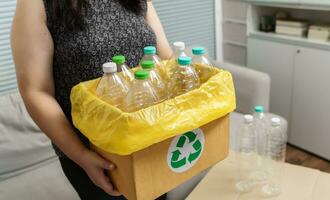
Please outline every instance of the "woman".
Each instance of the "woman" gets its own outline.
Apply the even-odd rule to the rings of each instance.
[[[18,81],[20,91],[30,115],[37,124],[48,136],[52,140],[56,152],[59,156],[63,171],[81,198],[89,200],[118,199],[124,199],[113,186],[110,179],[105,175],[104,170],[112,170],[116,167],[111,163],[89,149],[89,141],[73,127],[71,118],[70,93],[72,87],[80,82],[92,79],[101,76],[101,65],[117,54],[126,55],[129,66],[136,66],[143,55],[142,50],[144,46],[151,45],[157,46],[160,57],[167,58],[172,54],[162,27],[151,1],[143,0],[105,0],[99,1],[77,0],[36,0],[32,1],[18,0],[16,12],[12,28],[12,46]]]

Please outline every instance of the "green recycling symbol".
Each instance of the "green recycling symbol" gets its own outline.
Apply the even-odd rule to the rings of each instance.
[[[204,142],[204,135],[201,129],[195,129],[197,130],[187,132],[187,133],[178,136],[173,139],[167,154],[167,161],[170,168],[172,170],[175,172],[183,172],[191,168],[197,161],[201,155],[203,150]]]

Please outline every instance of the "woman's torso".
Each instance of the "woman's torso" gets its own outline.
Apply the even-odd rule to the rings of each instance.
[[[55,89],[55,97],[71,123],[71,111],[70,94],[72,87],[81,82],[96,78],[102,76],[102,64],[110,61],[112,56],[120,54],[126,56],[128,66],[136,66],[143,55],[143,46],[156,45],[156,38],[154,33],[145,20],[147,8],[146,2],[143,2],[143,11],[140,16],[126,9],[116,0],[89,1],[83,9],[83,18],[85,22],[84,30],[80,31],[67,31],[62,24],[54,20],[50,14],[50,5],[52,0],[44,0],[47,16],[47,24],[53,39],[54,44],[53,67],[53,74]],[[80,137],[87,146],[87,140],[79,133]],[[62,154],[56,149],[58,154]]]

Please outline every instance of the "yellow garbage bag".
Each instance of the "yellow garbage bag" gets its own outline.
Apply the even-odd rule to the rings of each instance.
[[[95,90],[99,79],[83,82],[75,86],[71,91],[72,117],[74,125],[77,128],[89,139],[92,144],[107,152],[122,155],[128,155],[152,145],[188,131],[198,128],[233,111],[236,107],[235,92],[231,74],[227,71],[216,69],[217,73],[204,83],[197,89],[150,107],[131,113],[124,112],[117,108],[99,99],[95,94]]]

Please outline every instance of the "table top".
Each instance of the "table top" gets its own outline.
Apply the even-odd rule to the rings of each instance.
[[[257,200],[261,199],[274,200],[330,200],[330,174],[324,173],[317,170],[289,164],[285,163],[283,181],[282,192],[278,197],[265,198],[261,192],[261,187],[255,188],[252,192],[246,193],[239,193],[235,188],[235,176],[236,170],[232,155],[228,157],[228,158],[214,166],[187,198],[187,200],[197,200],[206,199],[211,200],[215,199],[228,200]]]

